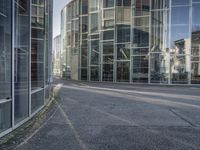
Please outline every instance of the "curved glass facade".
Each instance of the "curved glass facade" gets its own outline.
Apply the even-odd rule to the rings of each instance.
[[[52,27],[52,10],[53,0],[1,0],[0,3],[0,137],[11,131],[29,119],[44,106],[49,98],[51,67],[50,63],[51,59]]]
[[[62,16],[69,15],[71,17],[62,17],[62,20],[65,20],[66,32],[63,27],[60,33],[65,33],[69,32],[71,34],[66,34],[67,38],[63,40],[62,45],[67,45],[66,59],[71,69],[78,73],[78,80],[119,82],[142,83],[177,84],[200,84],[200,20],[199,16],[200,4],[200,0],[73,0],[66,6],[67,10],[63,12]],[[79,55],[79,60],[74,60],[74,54]],[[73,72],[70,77],[77,80],[77,73],[75,78]]]

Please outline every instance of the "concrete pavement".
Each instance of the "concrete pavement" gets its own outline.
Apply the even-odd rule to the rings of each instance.
[[[32,133],[14,148],[18,150],[103,150],[200,150],[200,87],[180,86],[163,86],[141,85],[114,84],[110,83],[99,83],[77,82],[56,80],[55,84],[60,90],[59,96],[52,112],[37,131]]]

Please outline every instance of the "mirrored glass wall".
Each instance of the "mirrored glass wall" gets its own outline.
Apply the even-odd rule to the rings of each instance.
[[[199,84],[200,80],[199,41],[200,35],[199,31],[200,27],[199,11],[200,1],[196,0],[74,0],[66,6],[71,8],[67,14],[77,11],[72,7],[73,3],[79,3],[79,14],[76,15],[76,24],[79,24],[79,34],[76,40],[79,44],[77,53],[79,56],[79,67],[78,72],[79,80],[99,81],[108,82],[119,82],[163,84]],[[72,58],[73,47],[74,43],[73,40],[74,36],[70,34],[66,38],[72,40],[71,44],[68,39],[62,43],[68,43],[69,53],[66,53],[66,56]],[[73,23],[75,20],[73,17],[68,19],[66,26],[70,28],[74,28]],[[71,62],[75,63],[77,62],[67,59]],[[60,34],[65,33],[63,29]],[[69,25],[71,21],[73,25]],[[69,66],[73,69],[72,65]],[[72,32],[74,29],[70,29]]]
[[[52,22],[52,4],[53,4],[52,0],[32,0],[32,2],[29,0],[1,0],[0,3],[0,137],[11,131],[29,119],[42,108],[49,98],[51,70],[51,56]]]

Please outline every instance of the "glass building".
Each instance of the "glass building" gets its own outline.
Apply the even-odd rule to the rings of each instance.
[[[52,15],[53,7],[52,9],[53,1],[51,0],[0,0],[0,137],[10,132],[28,120],[43,108],[49,98],[50,90],[51,66],[52,32]]]
[[[61,76],[61,36],[60,35],[56,36],[53,40],[53,75],[59,77]]]
[[[61,32],[62,36],[61,48],[65,58],[64,63],[73,70],[72,77],[75,76],[74,79],[93,81],[142,83],[173,84],[200,84],[200,0],[72,0],[62,11],[62,25]]]

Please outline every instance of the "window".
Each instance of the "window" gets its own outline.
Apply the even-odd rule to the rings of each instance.
[[[0,100],[3,99],[11,99],[11,50],[11,44],[12,36],[11,38],[12,32],[12,26],[11,28],[12,22],[11,24],[12,16],[11,12],[12,5],[11,0],[5,0],[0,3],[1,5],[2,3],[3,7],[0,6],[0,46]]]
[[[21,0],[17,0],[19,1],[15,1],[15,52],[15,63],[14,67],[15,71],[15,81],[14,85],[15,89],[15,114],[15,123],[17,123],[23,120],[27,117],[28,117],[29,104],[28,100],[29,100],[29,49],[29,36],[30,38],[29,30],[30,26],[29,25],[30,20],[28,19],[30,18],[29,13],[29,5],[30,1],[28,0],[25,1]]]
[[[126,42],[130,42],[130,26],[128,25],[118,25],[117,28],[117,42],[120,43]]]
[[[94,33],[98,31],[99,27],[98,29],[98,14],[96,13],[92,13],[90,16],[90,25],[91,29],[90,27],[90,33]]]
[[[103,4],[104,8],[113,7],[114,7],[114,0],[103,0]]]
[[[89,5],[90,11],[97,11],[98,9],[99,4],[97,3],[99,3],[98,0],[89,0]]]
[[[125,45],[127,44],[118,44],[117,47],[117,60],[130,60],[130,48],[129,44]]]
[[[103,40],[110,40],[114,39],[114,31],[112,30],[108,30],[110,31],[104,31],[103,34]]]
[[[117,82],[129,82],[130,70],[130,62],[128,61],[124,61],[126,62],[117,62]]]

